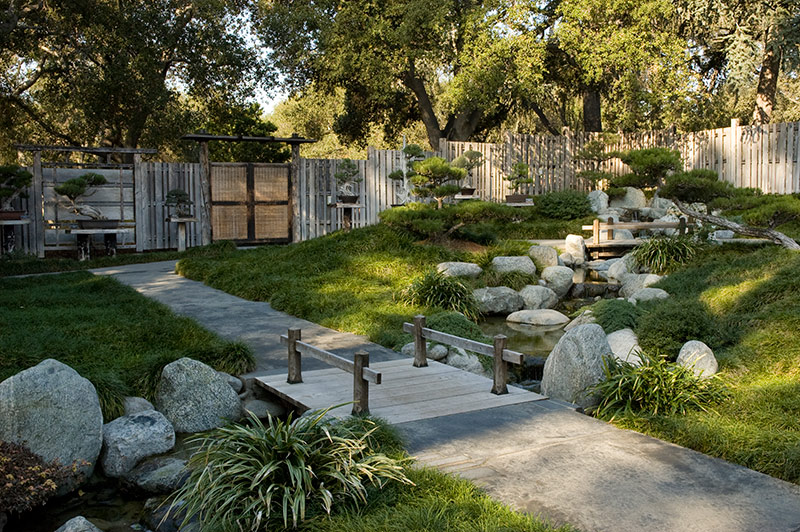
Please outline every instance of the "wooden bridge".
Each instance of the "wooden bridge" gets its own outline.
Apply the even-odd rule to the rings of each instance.
[[[344,417],[352,413],[369,413],[395,424],[492,408],[500,406],[544,400],[545,396],[519,388],[506,386],[506,363],[522,363],[522,354],[505,349],[505,336],[497,335],[493,346],[424,328],[424,317],[418,316],[413,324],[405,324],[406,331],[415,333],[417,348],[414,359],[406,358],[376,363],[370,367],[367,353],[356,353],[353,362],[300,341],[300,330],[292,329],[281,339],[288,347],[290,373],[256,378],[260,385],[301,411],[321,409],[342,405],[330,411],[332,415]],[[425,356],[425,338],[484,354],[494,353],[494,378],[489,378],[434,361],[428,361]],[[301,366],[301,355],[313,356],[335,367],[302,373]]]

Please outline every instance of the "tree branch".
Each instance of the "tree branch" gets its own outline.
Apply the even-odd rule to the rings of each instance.
[[[439,139],[442,137],[442,131],[438,119],[435,114],[432,104],[422,81],[416,76],[415,67],[413,60],[409,60],[409,67],[403,75],[403,84],[414,93],[419,107],[421,118],[426,129],[431,146],[434,151],[438,150]]]

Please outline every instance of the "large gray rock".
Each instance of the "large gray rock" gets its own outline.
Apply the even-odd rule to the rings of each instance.
[[[632,274],[624,277],[620,291],[620,296],[625,297],[630,297],[642,289],[650,286],[660,281],[664,277],[654,274]]]
[[[550,397],[574,403],[584,408],[596,405],[598,401],[596,394],[590,394],[585,389],[599,382],[604,378],[603,357],[613,355],[603,329],[597,323],[578,326],[566,332],[546,359],[541,386],[542,393]]]
[[[621,361],[630,363],[636,366],[640,366],[642,362],[640,355],[641,349],[638,343],[638,337],[631,329],[626,328],[614,332],[608,335],[607,338],[609,345],[615,358]]]
[[[677,364],[692,370],[697,377],[702,378],[709,378],[717,372],[718,368],[718,363],[711,349],[705,343],[695,340],[690,340],[683,345],[676,360]]]
[[[596,319],[593,315],[592,310],[585,310],[580,314],[568,324],[564,328],[565,332],[578,326],[587,324],[591,324],[596,323]]]
[[[238,420],[241,415],[241,408],[238,396],[228,384],[210,367],[198,361],[184,357],[164,367],[156,392],[156,407],[172,424],[176,432],[201,432],[221,426],[232,420]]]
[[[668,293],[662,289],[645,287],[639,290],[629,297],[629,302],[635,305],[642,302],[665,299],[669,297],[669,293]]]
[[[219,376],[233,389],[235,393],[239,394],[243,388],[243,384],[241,380],[237,377],[221,371],[218,371]]]
[[[533,260],[538,269],[543,269],[550,266],[554,266],[558,265],[558,253],[556,249],[549,246],[539,245],[534,245],[529,249],[528,254]]]
[[[558,266],[563,266],[571,268],[575,266],[575,262],[573,257],[567,253],[562,253],[558,258],[559,262]]]
[[[506,318],[508,322],[524,324],[529,325],[544,326],[561,325],[570,322],[569,318],[560,312],[550,309],[537,309],[535,310],[521,310],[511,314]]]
[[[638,266],[632,254],[628,253],[619,260],[615,262],[608,268],[607,273],[609,279],[618,282],[623,282],[626,276],[632,273],[636,273],[638,270]]]
[[[155,407],[147,400],[141,397],[136,397],[131,396],[123,398],[124,415],[126,416],[155,409]]]
[[[596,190],[588,193],[587,197],[590,203],[591,208],[593,212],[598,213],[604,211],[608,209],[609,203],[609,199],[608,195],[604,192],[600,190]]]
[[[497,256],[492,261],[492,266],[494,270],[501,273],[518,272],[526,274],[533,275],[536,273],[536,267],[532,259],[528,256]]]
[[[85,478],[91,475],[101,450],[103,439],[103,417],[98,397],[94,386],[70,367],[53,359],[47,359],[35,366],[19,373],[0,383],[0,440],[23,445],[48,462],[56,460],[65,466],[77,465],[77,473]],[[79,479],[75,477],[67,480],[58,492],[62,494],[76,487]]]
[[[527,310],[544,309],[550,309],[556,306],[558,302],[558,295],[551,289],[543,286],[535,285],[528,285],[518,292],[525,302],[523,308]]]
[[[190,473],[186,467],[186,460],[170,456],[148,458],[143,461],[121,479],[128,488],[134,488],[152,494],[169,494],[181,487],[185,482]]]
[[[486,288],[476,289],[473,294],[479,304],[481,312],[485,314],[508,314],[520,310],[523,306],[524,302],[522,298],[517,292],[510,288],[506,287],[488,287]]]
[[[565,239],[565,252],[571,256],[575,265],[580,265],[585,262],[587,250],[585,243],[585,239],[580,235],[568,235]]]
[[[664,198],[660,198],[659,196],[655,195],[649,203],[648,205],[650,208],[662,210],[667,211],[672,208],[675,208],[675,204],[671,200]]]
[[[626,193],[624,197],[619,198],[615,198],[610,201],[611,208],[628,209],[632,210],[635,209],[640,209],[647,206],[647,200],[645,194],[639,189],[632,187],[626,187]]]
[[[555,292],[559,298],[564,297],[569,291],[572,286],[574,273],[572,269],[564,266],[551,266],[543,270],[540,278],[546,282],[546,286]]]
[[[435,344],[430,342],[426,342],[426,353],[427,359],[439,361],[447,357],[448,352],[448,348],[440,344]],[[401,348],[401,353],[409,357],[414,357],[415,353],[415,342],[410,342]]]
[[[78,516],[69,520],[56,530],[56,532],[102,532],[102,530],[98,528],[85,518],[82,516]]]
[[[667,214],[655,220],[656,222],[673,223],[679,223],[679,216],[672,214]],[[670,228],[665,228],[663,229],[655,229],[651,230],[651,233],[656,234],[661,234],[669,236],[673,236],[678,234],[678,230]]]
[[[448,365],[473,373],[480,375],[485,375],[486,373],[477,355],[467,352],[460,348],[450,349],[446,362]]]
[[[145,458],[166,452],[173,448],[175,441],[175,433],[172,426],[163,414],[155,410],[151,410],[118,418],[106,424],[103,429],[103,448],[101,456],[101,465],[106,476],[117,478],[127,473],[135,467],[138,462]]]
[[[446,276],[470,278],[477,278],[483,271],[481,267],[476,264],[467,262],[444,262],[437,265],[437,270]]]
[[[634,235],[630,230],[624,229],[617,229],[613,231],[613,240],[634,240]]]
[[[243,402],[242,407],[243,411],[252,413],[259,418],[267,418],[268,416],[279,417],[286,414],[286,409],[281,405],[271,401],[267,401],[259,399],[250,399]]]

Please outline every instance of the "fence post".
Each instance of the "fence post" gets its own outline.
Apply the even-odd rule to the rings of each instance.
[[[414,318],[414,334],[415,352],[413,366],[416,367],[428,367],[427,360],[426,342],[422,330],[426,325],[426,317],[423,315],[416,315]]]
[[[368,381],[363,378],[363,369],[369,367],[369,354],[365,351],[359,351],[354,354],[354,380],[353,397],[354,403],[352,411],[352,415],[362,415],[369,414],[369,409],[368,405],[369,401]]]
[[[301,338],[301,329],[297,328],[290,328],[287,333],[288,341],[288,377],[287,381],[289,384],[302,383],[301,360],[301,354],[297,351],[296,344]]]
[[[600,242],[600,220],[596,218],[593,222],[593,243],[597,246]]]
[[[493,386],[491,392],[497,395],[508,394],[507,383],[507,377],[508,371],[507,364],[503,359],[503,353],[507,341],[507,337],[503,335],[496,335],[494,338],[494,343]]]
[[[682,236],[686,234],[686,224],[687,222],[685,217],[681,217],[679,220],[678,235]]]
[[[608,226],[607,233],[607,240],[611,241],[614,240],[614,232],[612,228],[613,227],[609,227]],[[614,223],[614,219],[610,216],[607,220],[607,225],[612,226]]]

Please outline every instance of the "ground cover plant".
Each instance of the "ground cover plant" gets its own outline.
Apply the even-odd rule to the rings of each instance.
[[[703,244],[689,236],[675,236],[671,237],[657,236],[646,241],[636,247],[632,252],[632,256],[639,265],[656,274],[668,274],[684,264],[688,263],[698,252]]]
[[[712,348],[720,363],[720,374],[730,390],[730,397],[712,410],[669,414],[628,413],[615,417],[614,424],[650,434],[745,466],[794,483],[800,483],[800,343],[800,254],[773,246],[755,250],[727,246],[702,252],[689,266],[675,272],[657,285],[672,294],[668,300],[644,305],[636,329],[641,345],[645,350],[674,360],[684,340],[700,339]]]
[[[130,264],[136,264],[169,260],[176,260],[185,255],[176,251],[162,251],[146,253],[119,253],[115,256],[105,256],[95,257],[84,262],[73,258],[48,258],[40,259],[33,255],[14,253],[9,257],[4,257],[0,262],[0,277],[45,273],[62,272],[84,270]]]
[[[9,377],[48,358],[54,358],[70,366],[92,382],[97,389],[106,422],[122,414],[122,398],[127,395],[141,395],[152,400],[158,377],[164,365],[185,356],[199,360],[219,370],[239,375],[253,368],[253,359],[249,349],[242,344],[224,341],[190,319],[176,316],[166,307],[141,295],[111,278],[82,272],[65,274],[0,280],[0,381]]]

